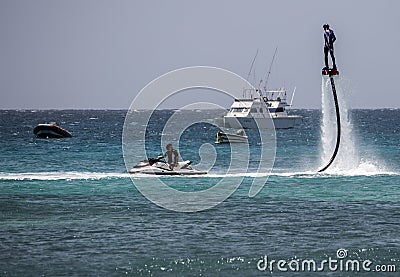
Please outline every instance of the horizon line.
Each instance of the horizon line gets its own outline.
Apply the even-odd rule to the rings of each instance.
[[[0,111],[127,111],[130,109],[122,108],[13,108],[0,108]],[[349,110],[395,110],[400,109],[400,107],[382,107],[378,108],[364,107],[357,107],[355,108],[349,108]],[[204,109],[200,108],[196,109],[164,108],[162,109],[154,109],[160,111],[167,110],[185,110],[189,111],[202,110],[218,110],[216,109]],[[294,110],[320,110],[323,108],[292,108],[287,111]],[[140,111],[150,111],[155,110],[153,109],[134,109]],[[227,111],[231,108],[226,108]]]

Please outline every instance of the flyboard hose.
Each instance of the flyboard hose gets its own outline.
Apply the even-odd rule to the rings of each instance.
[[[338,100],[335,85],[333,75],[338,75],[338,71],[328,70],[324,71],[323,70],[323,75],[329,75],[330,80],[335,104],[336,115],[337,123],[337,136],[335,148],[333,154],[330,159],[328,163],[322,168],[317,172],[322,172],[324,171],[331,165],[335,158],[339,149],[341,134],[341,127],[340,114]]]

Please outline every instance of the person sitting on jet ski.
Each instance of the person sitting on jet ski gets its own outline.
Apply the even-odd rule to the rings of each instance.
[[[333,67],[334,70],[338,69],[336,67],[334,52],[334,50],[333,45],[336,40],[336,37],[333,30],[330,29],[328,24],[324,24],[323,26],[324,32],[324,38],[325,44],[324,44],[325,64],[325,68],[323,69],[329,69],[328,62],[328,53],[329,51],[332,59]]]
[[[172,170],[174,167],[178,165],[178,161],[179,157],[178,151],[173,148],[172,144],[167,144],[166,148],[167,150],[163,156],[164,157],[168,157],[168,161],[167,162]],[[174,156],[174,157],[171,156],[175,155]]]

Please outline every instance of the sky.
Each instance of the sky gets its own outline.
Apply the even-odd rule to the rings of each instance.
[[[326,1],[314,0],[294,1],[285,0],[237,1],[134,0],[130,1],[74,0],[0,0],[0,109],[127,109],[138,92],[155,78],[172,70],[190,66],[212,66],[226,69],[246,78],[256,51],[259,51],[254,67],[256,79],[265,79],[276,47],[278,48],[269,79],[268,88],[284,87],[290,92],[297,87],[292,107],[319,109],[321,105],[321,70],[323,66],[323,23],[329,23],[336,35],[335,54],[349,108],[400,108],[398,77],[400,35],[397,30],[399,21],[400,0],[351,1],[346,0]],[[178,97],[173,101],[166,103],[165,107],[175,108],[185,102]],[[216,95],[222,105],[230,106],[228,99]],[[202,91],[196,90],[191,94],[202,98]],[[215,97],[208,93],[204,93],[205,97]]]

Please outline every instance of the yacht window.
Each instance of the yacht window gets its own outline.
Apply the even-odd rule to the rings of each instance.
[[[279,107],[275,109],[277,110],[274,112],[284,112],[284,111],[283,107]]]
[[[263,109],[261,108],[259,109],[260,113],[263,113]]]
[[[251,112],[253,113],[257,113],[257,109],[255,108],[251,108]]]
[[[233,108],[232,107],[231,112],[244,112],[245,109],[243,108]]]

